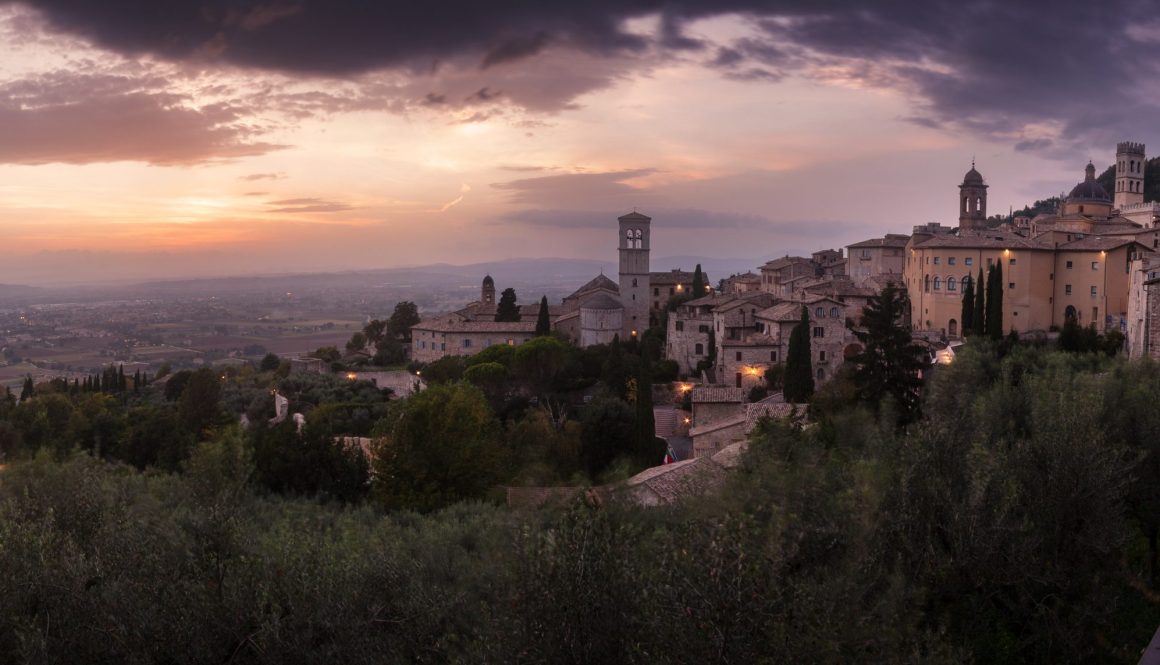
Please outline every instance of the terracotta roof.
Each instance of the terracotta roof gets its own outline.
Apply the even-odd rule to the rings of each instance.
[[[777,270],[797,264],[801,263],[812,264],[812,260],[802,257],[790,257],[789,256],[771,260],[767,262],[762,266],[762,270]]]
[[[737,294],[727,301],[717,305],[714,310],[717,312],[724,312],[739,307],[745,306],[768,307],[779,299],[775,296],[767,292],[758,291]]]
[[[745,401],[746,391],[742,388],[715,386],[699,386],[693,388],[692,395],[692,401],[695,403],[741,403]]]
[[[689,430],[689,435],[695,438],[705,434],[733,427],[738,428],[738,434],[742,433],[745,422],[745,413],[740,411],[735,415],[728,418],[714,421],[708,424],[695,427]]]
[[[722,347],[760,347],[765,346],[769,347],[776,346],[780,346],[780,342],[776,339],[768,335],[762,334],[754,334],[740,340],[726,340],[722,342]]]
[[[757,315],[758,318],[780,322],[795,321],[800,321],[802,304],[794,302],[783,302],[761,311]]]
[[[676,270],[665,272],[651,272],[649,278],[650,284],[664,284],[691,283],[694,277],[694,273]],[[706,277],[705,284],[709,283]]]
[[[904,248],[909,241],[910,237],[902,234],[888,234],[881,238],[874,238],[858,242],[847,246],[849,248],[866,248],[881,247]]]
[[[1105,251],[1121,247],[1125,245],[1137,243],[1134,237],[1111,237],[1089,236],[1084,238],[1061,244],[1057,247],[1059,251],[1094,251],[1098,250]]]
[[[589,292],[600,289],[605,289],[619,294],[619,285],[614,281],[602,274],[600,274],[573,292],[567,299],[577,298]]]
[[[954,236],[948,235],[935,236],[915,246],[920,249],[947,248],[981,248],[1039,250],[1052,250],[1052,246],[1041,241],[1033,240],[1013,234],[999,234],[991,232],[984,235]]]
[[[686,496],[702,494],[720,487],[725,483],[726,471],[722,466],[707,458],[698,458],[650,468],[624,481],[623,489],[631,491],[646,491],[652,494],[656,503],[671,504]]]
[[[790,416],[797,409],[804,412],[804,407],[799,407],[785,402],[781,393],[776,393],[758,402],[746,405],[746,411],[744,431],[746,435],[753,431],[762,417],[783,418]]]
[[[412,327],[412,330],[424,330],[438,332],[486,332],[519,333],[534,333],[536,325],[535,321],[506,322],[486,321],[467,321],[455,315],[447,315],[439,318],[420,322]]]
[[[623,305],[619,300],[604,292],[601,292],[582,300],[580,306],[581,309],[599,310],[609,310],[624,309]]]

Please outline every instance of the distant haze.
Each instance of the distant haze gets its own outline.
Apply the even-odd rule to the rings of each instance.
[[[371,3],[360,0],[301,0],[291,3],[171,0],[162,12],[144,13],[130,0],[81,3],[53,0],[0,1],[0,284],[64,284],[479,263],[517,257],[558,257],[615,263],[615,216],[636,208],[654,217],[653,257],[733,257],[710,273],[754,259],[830,248],[933,221],[955,223],[957,186],[973,158],[990,185],[991,213],[1070,189],[1090,157],[1100,170],[1113,161],[1115,141],[1131,139],[1160,148],[1153,66],[1160,54],[1157,19],[1148,3],[1031,2],[964,5],[947,0],[907,3],[770,3],[747,0],[553,3]]]

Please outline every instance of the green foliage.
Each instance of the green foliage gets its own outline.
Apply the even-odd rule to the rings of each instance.
[[[1002,262],[998,261],[988,270],[987,281],[985,334],[995,341],[1001,339],[1005,333],[1003,319],[1003,301],[1006,284],[1003,279]]]
[[[427,383],[436,385],[450,383],[460,380],[463,376],[466,366],[466,360],[460,356],[446,356],[422,367],[422,377]]]
[[[387,331],[390,336],[407,342],[411,342],[411,328],[420,322],[419,316],[416,304],[410,301],[402,301],[397,303],[387,324]]]
[[[368,342],[366,334],[361,331],[357,331],[352,335],[351,339],[347,342],[346,347],[347,352],[351,353],[365,350]]]
[[[218,421],[221,415],[220,404],[222,389],[221,379],[213,370],[202,368],[192,373],[180,397],[178,411],[181,420],[186,429],[200,437],[204,435],[208,429]]]
[[[864,349],[854,360],[856,368],[853,378],[860,399],[877,411],[881,408],[883,401],[890,398],[899,424],[911,423],[919,414],[919,389],[921,385],[918,373],[923,367],[924,351],[914,344],[908,331],[900,324],[910,305],[906,292],[890,284],[869,300],[863,311],[859,328],[852,330]]]
[[[599,397],[588,404],[581,415],[582,428],[580,456],[582,465],[590,478],[597,479],[607,470],[616,458],[630,455],[636,438],[636,420],[633,408],[623,400],[613,397]]]
[[[546,336],[551,334],[551,324],[550,313],[546,296],[542,296],[540,303],[538,312],[535,332],[536,336]]]
[[[964,337],[974,332],[974,310],[975,306],[974,285],[973,280],[968,278],[964,280],[962,288],[962,298],[960,318],[961,335]]]
[[[989,282],[984,282],[982,266],[979,267],[978,277],[975,282],[975,301],[972,316],[972,332],[980,336],[985,334],[986,308],[986,293],[989,287]]]
[[[694,299],[705,295],[706,289],[706,285],[704,276],[702,272],[701,266],[698,262],[696,265],[693,277],[691,291]]]
[[[536,337],[516,347],[512,363],[513,372],[533,395],[545,395],[553,390],[560,375],[564,370],[570,357],[567,344],[553,337]]]
[[[387,507],[430,511],[462,500],[483,498],[492,487],[503,480],[510,461],[510,452],[499,439],[499,427],[482,392],[469,383],[434,386],[402,402],[382,424],[374,445],[375,496]]]
[[[342,356],[341,352],[334,346],[327,346],[323,347],[320,347],[311,354],[314,357],[323,360],[324,362],[331,363],[337,362],[341,360]]]
[[[517,301],[517,297],[514,289],[509,287],[502,292],[497,306],[495,317],[495,321],[500,322],[516,322],[520,321],[520,310]]]
[[[791,332],[786,358],[783,382],[783,393],[786,400],[793,403],[808,402],[814,391],[814,382],[810,344],[810,324],[808,308],[803,305],[801,319]]]

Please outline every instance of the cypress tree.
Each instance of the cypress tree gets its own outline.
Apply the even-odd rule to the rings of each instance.
[[[542,296],[539,308],[535,332],[536,336],[546,336],[550,335],[551,329],[550,313],[546,296]]]
[[[961,330],[964,337],[973,331],[973,317],[975,304],[974,299],[974,287],[969,275],[964,281],[962,288],[961,318],[960,323]]]
[[[810,344],[810,325],[808,309],[804,304],[802,310],[802,317],[791,333],[786,359],[783,386],[783,394],[786,401],[793,403],[807,402],[811,398],[814,391],[814,385]]]
[[[1004,286],[1001,262],[997,261],[995,266],[988,272],[988,290],[986,306],[986,332],[992,339],[997,340],[1001,339],[1004,333],[1003,328],[1003,294]]]
[[[124,373],[123,364],[121,364],[118,369],[117,384],[117,392],[125,392],[127,388],[127,384],[126,377]]]
[[[141,373],[139,369],[135,371],[133,381],[134,379],[134,393],[138,393],[140,391],[141,383]]]
[[[695,268],[692,283],[692,298],[699,298],[703,296],[705,291],[705,283],[701,265],[698,263]]]
[[[20,401],[23,402],[33,396],[35,387],[31,375],[27,375],[23,383],[20,397]]]
[[[975,298],[974,309],[972,319],[972,332],[981,335],[985,332],[985,284],[983,280],[983,273],[981,265],[975,285]]]

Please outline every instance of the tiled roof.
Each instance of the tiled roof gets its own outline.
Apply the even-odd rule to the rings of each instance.
[[[600,292],[590,297],[584,298],[581,302],[580,309],[601,310],[609,310],[624,309],[623,305],[619,300],[604,292]]]
[[[510,333],[531,333],[535,331],[536,321],[505,322],[487,321],[468,321],[454,315],[447,315],[439,318],[423,321],[411,328],[416,331],[453,332],[487,332]]]
[[[762,266],[762,270],[777,270],[797,264],[801,263],[812,264],[812,260],[802,257],[791,257],[787,256],[769,261]]]
[[[874,238],[858,242],[847,246],[850,248],[867,248],[880,247],[903,248],[909,241],[910,237],[902,234],[888,234],[884,237],[880,238]]]
[[[650,284],[664,284],[691,283],[695,274],[693,273],[676,270],[665,272],[651,272],[649,278]],[[705,282],[707,285],[708,281],[706,278]]]
[[[768,335],[760,334],[754,334],[740,340],[726,340],[722,342],[722,347],[763,347],[761,346],[771,347],[780,346],[780,342],[776,339]]]
[[[801,318],[801,310],[802,304],[794,302],[783,302],[761,311],[756,316],[761,319],[780,322],[791,321],[799,321]]]
[[[783,418],[790,416],[795,410],[804,411],[804,408],[786,403],[781,393],[776,393],[756,403],[746,405],[746,411],[744,433],[747,435],[754,430],[759,420],[764,417]]]
[[[710,423],[692,428],[689,432],[690,436],[696,438],[705,434],[733,427],[738,428],[739,435],[743,430],[743,426],[745,423],[745,413],[739,410],[737,414],[731,417],[714,421]]]
[[[935,236],[917,245],[916,248],[923,249],[950,248],[977,248],[1039,250],[1051,251],[1052,245],[1037,240],[1033,240],[1013,234],[1000,234],[991,232],[985,235],[952,236],[948,235]]]
[[[1084,238],[1061,244],[1057,247],[1059,251],[1106,251],[1130,244],[1137,243],[1134,237],[1125,237],[1121,236],[1111,237],[1089,236]]]
[[[580,297],[586,293],[599,289],[605,289],[619,294],[619,287],[617,283],[604,275],[600,274],[579,288],[569,296],[567,298],[571,299]]]
[[[671,504],[686,496],[702,494],[722,486],[726,478],[726,470],[710,459],[698,458],[690,460],[681,461],[648,469],[625,481],[624,488],[631,491],[647,490],[654,495],[657,503],[664,504]]]
[[[730,403],[732,402],[741,403],[745,401],[746,391],[742,388],[718,386],[699,386],[693,388],[692,395],[692,401],[695,403]]]

